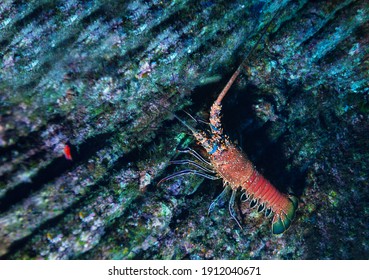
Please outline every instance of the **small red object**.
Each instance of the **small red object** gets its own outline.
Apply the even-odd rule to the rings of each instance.
[[[66,144],[64,147],[64,150],[63,150],[65,158],[68,160],[72,160],[71,150],[69,146],[69,145]]]

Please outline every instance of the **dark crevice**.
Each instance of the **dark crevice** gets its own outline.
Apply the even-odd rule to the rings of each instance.
[[[62,127],[70,127],[72,123],[60,115],[55,115],[49,119],[47,125],[43,125],[36,131],[32,131],[26,136],[22,136],[18,138],[16,142],[12,145],[0,148],[0,156],[3,161],[11,161],[13,157],[13,153],[19,154],[23,154],[27,153],[30,149],[36,149],[44,141],[41,135],[46,129],[46,127],[55,124],[59,125]],[[0,176],[0,181],[5,182],[17,171],[16,168],[11,171]],[[38,149],[35,155],[31,156],[28,160],[32,159],[42,159],[44,155],[44,151]],[[30,163],[23,163],[15,164],[17,165],[21,164],[24,166]],[[8,133],[11,134],[11,132]]]
[[[300,46],[301,49],[308,50],[310,51],[315,48],[315,46],[320,39],[328,36],[334,29],[337,24],[336,25],[337,18],[340,22],[340,16],[334,16],[327,21],[322,25],[319,28],[314,34],[305,40]],[[354,1],[345,6],[342,7],[336,11],[332,11],[331,16],[333,12],[336,15],[340,13],[345,11],[347,9],[351,11],[352,10],[356,10],[351,7],[351,6],[356,5],[355,1]]]
[[[25,248],[26,244],[30,241],[31,241],[34,236],[38,234],[45,229],[53,227],[59,224],[62,219],[64,218],[73,210],[80,204],[82,199],[79,199],[65,209],[64,210],[61,214],[52,218],[48,220],[43,223],[33,231],[33,232],[26,236],[13,242],[9,247],[7,253],[1,256],[0,255],[0,259],[5,260],[7,260],[12,259],[12,255],[16,253],[21,249]],[[94,187],[92,186],[91,190]]]
[[[93,185],[89,187],[88,193],[84,196],[78,199],[69,206],[63,210],[63,213],[44,222],[38,227],[30,234],[20,239],[13,242],[10,246],[8,252],[4,255],[0,257],[0,259],[9,259],[20,250],[26,246],[35,236],[39,234],[44,230],[55,227],[68,215],[72,213],[90,203],[90,201],[94,201],[100,193],[100,191],[104,189],[109,185],[111,177],[116,171],[121,169],[125,167],[136,159],[137,149],[133,149],[132,151],[126,154],[119,159],[113,166],[109,168],[108,172],[99,180]],[[84,148],[80,148],[80,152],[82,153]],[[123,211],[122,215],[126,212],[128,208]],[[85,156],[89,157],[87,153]],[[91,142],[89,145],[93,145]]]
[[[117,160],[113,166],[109,168],[109,172],[101,180],[97,181],[95,185],[89,188],[93,193],[89,192],[89,195],[82,200],[80,199],[64,210],[62,214],[47,221],[46,221],[29,235],[21,239],[16,241],[11,245],[8,253],[0,258],[3,259],[8,259],[20,249],[25,247],[26,244],[35,236],[45,229],[57,225],[66,215],[88,203],[94,196],[98,195],[98,191],[105,187],[109,184],[111,176],[115,171],[126,167],[128,163],[137,160],[138,149],[135,148]],[[86,161],[112,138],[112,133],[105,133],[107,134],[98,135],[85,142],[78,147],[78,156],[72,163],[63,158],[55,159],[50,167],[50,165],[38,173],[37,178],[34,179],[31,185],[26,185],[34,191],[38,189],[33,185],[42,180],[44,174],[49,174],[50,180],[55,176],[67,171],[80,162]],[[6,210],[13,204],[17,202],[8,200],[20,200],[26,197],[32,191],[30,190],[20,198],[13,197],[13,193],[5,195],[8,204],[0,204],[2,211]],[[45,178],[45,183],[41,182],[40,186],[47,183]],[[19,187],[18,189],[14,192],[19,192]],[[56,167],[59,163],[61,165],[56,168]],[[73,151],[77,151],[75,147]],[[69,167],[65,165],[69,163]],[[66,168],[64,170],[60,168]]]
[[[279,38],[280,34],[284,33],[283,29],[289,29],[289,25],[294,23],[299,13],[303,13],[305,7],[309,2],[310,1],[306,1],[301,7],[295,7],[297,3],[293,1],[289,1],[284,9],[286,11],[282,12],[282,17],[284,13],[288,13],[290,16],[284,21],[279,23],[279,25],[278,25],[278,21],[279,19],[277,18],[275,23],[273,23],[273,29],[270,35],[269,36],[269,41],[274,41],[278,35]],[[278,27],[278,29],[275,29],[275,26],[279,26]],[[295,9],[297,9],[293,12],[291,12]]]
[[[20,31],[22,29],[31,22],[36,20],[40,18],[45,12],[47,10],[51,9],[55,7],[55,1],[42,1],[42,3],[38,6],[34,8],[31,12],[22,18],[17,21],[13,23],[12,30],[14,30],[14,32],[10,32],[10,33],[11,34],[4,38],[0,41],[0,47],[4,47],[8,45]],[[20,3],[19,6],[24,5],[26,4]],[[22,7],[17,7],[17,9],[22,9]]]
[[[337,43],[336,47],[329,51],[322,57],[318,59],[316,63],[320,66],[328,66],[333,64],[339,60],[347,59],[347,54],[359,41],[363,44],[367,44],[368,42],[364,40],[366,35],[369,31],[369,23],[368,21],[352,30],[352,35]]]
[[[7,191],[4,196],[0,200],[0,212],[8,211],[14,204],[18,203],[29,196],[33,192],[40,190],[44,185],[50,182],[79,164],[85,161],[93,155],[99,150],[104,147],[112,135],[112,132],[97,135],[88,139],[78,147],[78,156],[74,157],[73,161],[69,161],[63,157],[54,159],[50,164],[43,168],[32,178],[32,182],[21,183],[14,188]],[[76,147],[72,147],[76,152]]]
[[[113,222],[105,228],[105,231],[101,238],[103,241],[105,236],[111,236],[114,232],[117,229],[121,228],[122,223],[121,219],[125,219],[130,216],[132,220],[132,211],[136,212],[135,207],[133,206],[139,207],[144,203],[143,198],[142,196],[138,196],[131,202],[130,206],[125,209],[119,217],[115,218]],[[89,250],[73,257],[73,259],[91,259],[90,255],[95,251],[96,251],[100,250],[99,245],[104,243],[101,243],[96,245]],[[120,239],[125,239],[127,238],[122,236],[121,238],[116,238],[114,241],[118,244],[122,244],[127,242],[127,240],[122,240]]]

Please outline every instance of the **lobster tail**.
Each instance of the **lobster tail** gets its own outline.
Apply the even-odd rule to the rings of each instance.
[[[283,208],[279,211],[275,213],[272,222],[272,233],[275,234],[280,234],[286,231],[289,227],[295,215],[295,212],[298,206],[298,200],[294,195],[293,197],[292,195],[287,197],[287,202]]]

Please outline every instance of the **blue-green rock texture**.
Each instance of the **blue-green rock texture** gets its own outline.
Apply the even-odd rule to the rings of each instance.
[[[4,259],[369,259],[369,191],[368,187],[369,165],[369,82],[369,5],[367,1],[309,1],[305,0],[237,1],[152,0],[102,1],[55,0],[25,1],[8,0],[0,2],[0,256]],[[271,235],[271,221],[237,199],[236,211],[244,229],[239,228],[228,212],[227,198],[208,215],[208,206],[222,190],[222,182],[187,175],[156,185],[160,179],[176,171],[194,167],[170,165],[169,160],[191,158],[177,150],[189,147],[202,152],[189,130],[174,118],[171,112],[175,112],[192,125],[197,125],[183,110],[197,117],[208,119],[210,106],[244,57],[255,44],[277,11],[280,11],[269,27],[224,101],[223,120],[226,132],[248,155],[261,173],[283,192],[294,192],[299,198],[299,207],[290,229],[280,236]],[[67,145],[71,151],[72,161],[64,155]],[[199,123],[198,129],[207,129],[207,125]]]

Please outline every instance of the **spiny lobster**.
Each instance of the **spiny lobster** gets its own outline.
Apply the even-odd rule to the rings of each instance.
[[[234,204],[236,196],[238,190],[241,189],[241,201],[246,201],[250,200],[250,208],[258,207],[257,212],[265,211],[265,216],[268,217],[274,214],[272,222],[272,230],[273,234],[281,234],[289,228],[294,216],[299,202],[295,196],[281,193],[266,179],[258,172],[252,163],[242,151],[224,134],[221,119],[222,100],[240,73],[250,55],[257,45],[273,20],[279,12],[277,12],[265,28],[265,30],[254,46],[232,76],[211,107],[209,123],[210,127],[210,138],[205,131],[197,131],[177,116],[175,116],[178,120],[191,130],[193,135],[196,139],[207,152],[209,160],[206,160],[195,151],[191,149],[183,151],[188,153],[195,157],[202,165],[194,161],[188,160],[183,160],[171,161],[175,164],[190,164],[202,170],[187,169],[177,172],[162,179],[158,184],[178,176],[189,174],[195,174],[210,179],[223,179],[224,189],[222,193],[213,201],[209,208],[209,213],[226,193],[231,188],[232,192],[229,204],[229,213],[242,229],[234,210]]]

